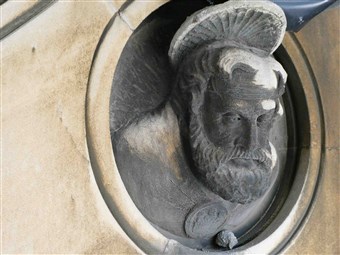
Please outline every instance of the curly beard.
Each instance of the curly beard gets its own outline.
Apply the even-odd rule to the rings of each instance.
[[[190,136],[190,142],[194,161],[197,168],[196,171],[199,179],[212,191],[226,200],[232,202],[236,202],[242,204],[250,203],[258,199],[266,192],[269,187],[271,182],[272,164],[272,156],[266,149],[259,149],[253,152],[247,151],[239,147],[231,148],[227,150],[215,146],[208,138],[204,132],[201,120],[194,114],[192,114],[189,128]],[[243,161],[247,164],[242,165]]]

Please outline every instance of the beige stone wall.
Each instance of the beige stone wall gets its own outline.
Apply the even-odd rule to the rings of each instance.
[[[1,147],[2,151],[1,194],[1,227],[2,253],[74,253],[141,254],[141,250],[129,239],[109,210],[95,181],[87,146],[86,119],[86,95],[95,51],[106,26],[125,1],[58,1],[30,20],[1,41]],[[324,167],[321,183],[312,212],[306,221],[307,225],[293,239],[290,246],[285,252],[289,254],[302,254],[339,253],[339,115],[334,115],[335,109],[339,109],[338,97],[339,93],[339,10],[332,10],[317,17],[297,35],[310,59],[319,83],[321,98],[325,106],[326,140],[324,155]],[[160,0],[147,2],[139,1],[133,2],[132,6],[119,14],[117,28],[124,36],[123,43],[146,15],[165,2]],[[26,2],[13,9],[9,2],[1,6],[2,27],[14,20],[32,6]],[[117,61],[120,49],[124,46],[119,37],[112,43],[117,43],[117,51],[115,56],[111,56],[113,62]],[[107,73],[104,78],[108,80],[113,74]],[[321,46],[315,50],[314,44]],[[322,50],[326,47],[332,50]]]
[[[102,198],[93,176],[87,150],[85,128],[85,99],[89,74],[95,49],[106,25],[119,7],[117,2],[59,1],[11,34],[2,41],[2,157],[2,252],[7,253],[126,253],[133,254],[138,253],[138,249],[127,237],[115,221]],[[5,13],[6,2],[2,14],[4,18],[11,13]]]
[[[336,8],[325,12],[318,16],[297,33],[297,37],[301,44],[303,50],[308,57],[310,65],[313,71],[315,79],[319,86],[319,93],[323,108],[324,125],[325,131],[324,143],[322,152],[321,173],[318,190],[315,194],[315,203],[312,205],[311,212],[305,222],[305,227],[295,235],[291,242],[291,246],[285,252],[289,254],[303,254],[307,253],[316,254],[340,254],[340,182],[339,144],[340,140],[339,132],[340,130],[339,123],[340,116],[339,112],[340,106],[339,102],[340,88],[339,78],[340,72],[340,8]]]

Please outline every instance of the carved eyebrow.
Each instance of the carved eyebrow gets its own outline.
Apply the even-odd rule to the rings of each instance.
[[[269,110],[263,114],[261,115],[271,114],[276,113],[276,108],[274,108]]]
[[[231,110],[225,111],[220,113],[220,115],[233,114],[239,115],[239,116],[243,117],[244,116],[243,113],[235,109],[233,109]]]

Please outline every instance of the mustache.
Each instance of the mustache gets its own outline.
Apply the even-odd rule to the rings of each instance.
[[[262,164],[266,164],[264,165],[269,166],[271,165],[271,154],[268,150],[260,148],[253,151],[250,151],[245,149],[241,147],[237,147],[233,148],[230,148],[229,152],[225,150],[225,155],[224,153],[223,161],[225,162],[229,161],[233,159],[240,159],[253,160],[257,161]]]

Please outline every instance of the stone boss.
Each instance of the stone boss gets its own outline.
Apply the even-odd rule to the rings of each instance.
[[[237,243],[234,233],[237,237],[257,222],[272,200],[277,186],[274,185],[278,177],[278,160],[280,156],[270,138],[270,131],[277,118],[284,113],[280,98],[284,92],[287,75],[285,71],[272,55],[282,41],[287,23],[283,11],[277,6],[269,1],[236,1],[232,0],[220,5],[211,6],[194,13],[181,25],[170,44],[169,55],[170,62],[176,74],[169,96],[159,100],[160,104],[154,109],[142,112],[142,108],[154,99],[152,95],[162,94],[150,78],[160,76],[166,71],[155,66],[150,74],[139,70],[150,70],[150,65],[143,69],[144,62],[129,64],[126,57],[127,72],[120,71],[114,88],[118,88],[119,81],[131,81],[121,83],[121,90],[114,90],[111,107],[112,117],[111,129],[116,160],[123,180],[132,198],[144,216],[174,238],[191,243],[191,247],[206,247],[206,243],[216,239],[218,245],[231,248]],[[127,53],[138,59],[133,53],[134,48],[139,53],[141,43],[137,42]],[[131,77],[137,77],[134,81]]]
[[[285,31],[286,24],[284,16],[279,8],[266,2],[262,2],[258,7],[249,2],[239,1],[231,1],[224,5],[210,7],[196,13],[186,20],[174,37],[169,52],[170,58],[177,71],[177,79],[172,98],[172,103],[181,124],[181,129],[186,131],[189,137],[192,157],[195,165],[193,171],[198,179],[209,189],[224,199],[233,203],[245,204],[255,201],[265,193],[271,184],[271,176],[277,160],[277,156],[275,148],[269,140],[269,132],[276,118],[283,114],[283,108],[279,100],[284,92],[287,75],[280,63],[275,60],[272,54],[281,42]],[[191,219],[189,214],[188,220],[193,221],[188,225],[193,226],[198,219]],[[228,239],[228,235],[221,234],[219,237]],[[231,240],[225,240],[229,245]],[[263,11],[265,5],[268,9]],[[219,243],[223,246],[223,241]]]

